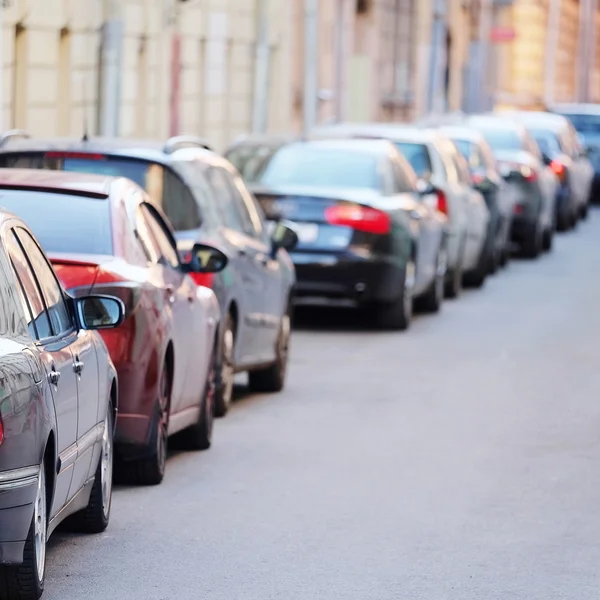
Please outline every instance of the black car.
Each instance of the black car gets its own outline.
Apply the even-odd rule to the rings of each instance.
[[[426,311],[436,312],[442,303],[447,263],[447,217],[424,198],[437,200],[432,186],[425,186],[420,194],[417,190],[417,177],[412,167],[393,144],[386,140],[341,139],[294,142],[280,147],[264,165],[252,187],[268,219],[274,222],[284,219],[292,221],[299,237],[298,245],[291,253],[297,275],[295,303],[372,307],[373,313],[383,328],[403,330],[409,326],[414,299],[420,301]]]
[[[47,540],[59,524],[68,518],[72,527],[84,532],[99,533],[108,527],[111,509],[114,423],[118,408],[117,375],[105,345],[94,330],[114,328],[122,322],[125,308],[121,300],[105,296],[82,296],[76,299],[67,296],[37,241],[23,222],[8,212],[0,211],[0,599],[5,600],[38,600],[44,589]]]
[[[211,287],[217,296],[222,311],[215,410],[217,416],[223,416],[230,406],[235,372],[248,371],[250,388],[256,391],[280,391],[284,385],[291,325],[291,299],[295,277],[293,264],[286,251],[294,246],[296,239],[293,231],[280,224],[277,242],[269,235],[261,209],[235,168],[225,159],[209,149],[201,139],[185,136],[173,137],[164,144],[150,141],[98,138],[78,140],[34,140],[19,131],[7,135],[0,147],[0,166],[75,171],[127,177],[145,189],[153,202],[161,208],[172,224],[180,251],[185,256],[197,242],[209,244],[227,254],[228,267],[216,275],[195,274],[197,284]]]

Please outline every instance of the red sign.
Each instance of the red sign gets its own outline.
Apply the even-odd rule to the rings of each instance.
[[[500,43],[509,42],[515,39],[516,35],[515,29],[511,27],[493,26],[490,33],[490,38],[493,43]]]

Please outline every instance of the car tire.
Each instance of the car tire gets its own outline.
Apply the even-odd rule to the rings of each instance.
[[[539,224],[535,223],[531,229],[530,234],[522,245],[522,253],[524,257],[531,259],[537,259],[543,250],[543,234],[540,229]]]
[[[165,473],[168,443],[168,429],[172,380],[169,365],[165,362],[160,375],[158,397],[156,402],[149,448],[150,455],[140,459],[125,461],[121,466],[121,478],[123,482],[132,485],[151,486],[158,485],[163,481]]]
[[[288,307],[282,317],[279,329],[276,345],[276,360],[272,365],[265,369],[250,371],[248,375],[249,389],[254,392],[271,393],[279,392],[284,388],[289,352],[289,348],[291,336],[291,307],[288,302]]]
[[[460,253],[458,263],[450,273],[450,277],[445,283],[445,297],[447,298],[454,299],[459,297],[462,291],[463,285],[463,279],[464,275],[462,266],[464,257],[464,244],[461,244],[460,249]]]
[[[580,216],[581,220],[587,220],[587,219],[589,215],[589,208],[587,202],[582,208],[580,212]]]
[[[183,432],[183,439],[185,447],[191,450],[207,450],[211,447],[214,421],[217,368],[217,358],[218,348],[216,343],[211,353],[208,372],[200,406],[200,414],[197,423]]]
[[[374,311],[378,327],[383,330],[390,331],[403,331],[409,328],[412,319],[413,309],[413,296],[412,292],[414,281],[416,265],[414,261],[410,260],[404,270],[404,278],[402,283],[400,295],[393,302],[381,302],[376,304]]]
[[[224,417],[228,412],[232,402],[235,372],[235,365],[234,361],[236,336],[234,320],[231,313],[227,313],[223,325],[220,347],[220,354],[219,363],[221,371],[220,376],[220,383],[216,391],[215,398],[215,417]]]
[[[5,600],[37,600],[42,596],[44,589],[46,565],[46,551],[48,516],[48,502],[45,463],[41,462],[38,486],[34,507],[34,512],[25,545],[22,565],[16,567],[10,566],[0,566],[0,599]]]
[[[542,240],[542,247],[544,252],[549,252],[552,250],[553,242],[553,231],[547,228],[544,232]]]
[[[477,265],[475,269],[465,274],[464,281],[466,286],[474,288],[482,288],[488,274],[489,264],[489,248],[486,243],[480,254]]]
[[[96,534],[105,531],[109,523],[112,500],[113,480],[114,440],[113,407],[109,405],[107,413],[102,441],[102,449],[88,505],[85,509],[76,513],[69,518],[68,525],[71,529],[79,532]]]
[[[427,292],[422,296],[420,304],[425,312],[432,313],[437,313],[440,309],[442,305],[444,296],[444,290],[445,276],[447,265],[446,251],[441,249],[436,260],[436,275]]]

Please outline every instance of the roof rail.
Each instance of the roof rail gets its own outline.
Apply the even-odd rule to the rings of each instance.
[[[31,137],[28,132],[24,130],[18,129],[12,129],[7,131],[0,135],[0,147],[4,146],[9,140],[18,137],[27,139]]]
[[[195,136],[185,135],[181,135],[179,136],[175,136],[168,139],[164,147],[164,151],[166,154],[170,154],[179,149],[189,147],[196,147],[212,151],[212,147],[203,139]]]

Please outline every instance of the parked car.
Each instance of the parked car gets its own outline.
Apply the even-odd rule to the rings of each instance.
[[[0,599],[5,600],[37,600],[43,593],[46,570],[46,542],[58,525],[68,519],[72,528],[89,533],[101,533],[108,526],[111,510],[114,424],[119,402],[116,372],[105,345],[94,330],[106,330],[119,326],[124,316],[124,307],[119,299],[96,294],[72,298],[65,293],[37,241],[23,221],[6,211],[0,210]],[[0,176],[4,198],[6,177]]]
[[[495,158],[489,145],[481,134],[475,130],[467,127],[455,125],[441,127],[440,131],[454,142],[467,162],[474,187],[483,195],[490,214],[490,218],[488,224],[487,243],[491,245],[489,269],[491,273],[495,272],[499,266],[504,266],[510,255],[510,237],[513,208],[510,195],[503,179],[498,170]]]
[[[410,324],[414,299],[418,299],[431,313],[439,310],[443,297],[443,284],[447,265],[446,217],[420,200],[415,172],[393,145],[383,140],[322,140],[291,143],[280,148],[265,165],[253,189],[268,219],[274,222],[283,219],[293,221],[299,241],[291,256],[296,268],[297,278],[295,299],[305,304],[325,301],[330,304],[344,303],[354,306],[371,306],[382,327],[392,329],[406,329]]]
[[[493,247],[485,245],[490,215],[482,195],[472,187],[467,163],[450,139],[433,129],[391,124],[370,124],[364,125],[344,124],[319,128],[311,134],[315,137],[346,136],[364,138],[372,137],[390,140],[411,165],[419,178],[425,183],[433,185],[434,197],[428,196],[427,201],[433,200],[438,211],[446,215],[448,222],[448,266],[445,284],[447,297],[459,296],[463,282],[476,287],[482,286],[487,275]]]
[[[297,137],[292,135],[282,136],[253,135],[249,136],[243,136],[234,141],[227,149],[224,153],[225,158],[232,163],[247,183],[253,183],[257,181],[257,177],[264,166],[276,151],[282,146],[297,140]]]
[[[579,144],[577,132],[568,119],[562,116],[546,112],[519,111],[515,112],[502,113],[523,124],[534,138],[540,147],[545,164],[549,165],[559,178],[557,210],[557,226],[559,230],[565,230],[573,226],[579,218],[587,218],[588,208],[593,175],[593,168],[591,163],[583,149]]]
[[[578,143],[580,153],[587,155],[592,164],[594,171],[590,195],[590,201],[597,204],[600,203],[600,104],[563,104],[552,107],[554,112],[568,118],[578,133],[580,138]]]
[[[74,297],[94,293],[118,296],[125,306],[125,320],[120,327],[102,333],[118,373],[120,403],[115,440],[120,473],[129,483],[158,484],[164,477],[168,437],[181,431],[191,449],[207,449],[211,444],[218,339],[219,307],[214,293],[207,288],[197,286],[188,275],[193,272],[215,272],[225,268],[227,259],[221,252],[209,246],[196,243],[190,262],[180,262],[173,234],[162,213],[137,185],[126,179],[86,174],[0,169],[0,191],[3,205],[27,221],[48,254],[63,284]]]
[[[196,243],[206,243],[224,252],[229,264],[221,274],[191,274],[198,284],[212,289],[217,296],[223,317],[220,324],[215,406],[216,416],[224,416],[232,400],[234,373],[248,371],[250,388],[255,391],[276,392],[284,387],[291,328],[291,301],[294,282],[294,269],[286,250],[294,246],[294,234],[281,235],[276,242],[267,233],[262,212],[237,171],[227,160],[208,149],[203,141],[189,136],[174,137],[164,144],[149,141],[97,138],[75,141],[29,139],[13,132],[0,146],[0,167],[21,167],[97,173],[128,177],[142,187],[155,205],[163,210],[173,226],[180,253],[185,257]]]
[[[555,227],[557,189],[559,185],[558,177],[550,167],[545,165],[538,145],[523,125],[506,118],[484,115],[475,115],[467,118],[464,124],[477,130],[483,135],[494,153],[501,174],[507,183],[513,200],[513,215],[511,235],[512,241],[519,245],[524,255],[530,258],[537,258],[543,250],[548,251],[552,247],[553,235]]]

